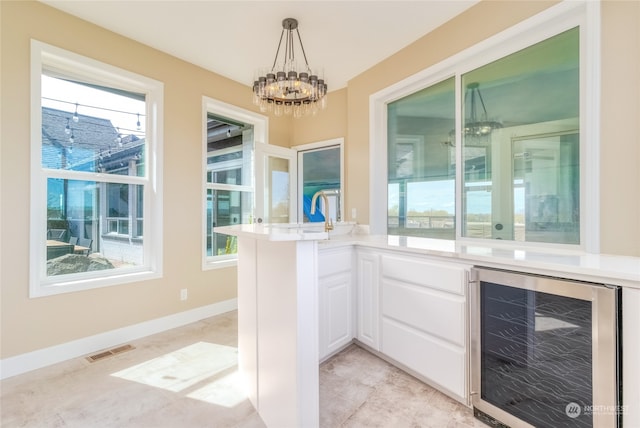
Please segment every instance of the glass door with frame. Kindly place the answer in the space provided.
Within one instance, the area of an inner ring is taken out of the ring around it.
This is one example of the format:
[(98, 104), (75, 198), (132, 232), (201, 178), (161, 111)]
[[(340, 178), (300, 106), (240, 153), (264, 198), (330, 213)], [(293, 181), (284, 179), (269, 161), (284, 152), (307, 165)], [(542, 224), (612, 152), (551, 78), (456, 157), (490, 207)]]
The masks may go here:
[(265, 144), (256, 144), (256, 207), (256, 223), (291, 223), (296, 221), (297, 203), (296, 192), (296, 151), (287, 148)]

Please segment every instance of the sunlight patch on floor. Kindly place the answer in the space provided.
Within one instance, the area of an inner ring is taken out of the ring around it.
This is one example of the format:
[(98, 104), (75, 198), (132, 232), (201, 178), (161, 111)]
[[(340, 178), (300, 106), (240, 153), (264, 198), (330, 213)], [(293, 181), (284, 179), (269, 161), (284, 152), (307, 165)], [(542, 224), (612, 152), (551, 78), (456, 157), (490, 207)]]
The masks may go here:
[(239, 404), (247, 398), (246, 394), (242, 385), (241, 377), (239, 372), (236, 368), (236, 370), (207, 384), (203, 387), (187, 395), (187, 397), (230, 408)]
[[(205, 342), (198, 342), (183, 348), (115, 373), (112, 376), (175, 392), (179, 392), (213, 377), (237, 365), (237, 348)], [(226, 382), (227, 374), (219, 380)], [(217, 378), (212, 383), (218, 382)]]

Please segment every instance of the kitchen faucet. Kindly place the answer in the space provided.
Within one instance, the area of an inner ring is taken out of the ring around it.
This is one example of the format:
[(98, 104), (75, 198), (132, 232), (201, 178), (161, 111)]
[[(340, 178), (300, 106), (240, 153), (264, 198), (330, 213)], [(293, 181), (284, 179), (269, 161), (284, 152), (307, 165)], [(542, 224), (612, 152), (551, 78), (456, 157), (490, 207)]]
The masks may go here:
[(328, 232), (334, 228), (331, 220), (329, 216), (329, 204), (328, 199), (324, 191), (318, 191), (313, 195), (311, 203), (311, 210), (310, 212), (312, 215), (315, 214), (316, 208), (316, 204), (318, 196), (320, 196), (323, 198), (324, 206), (325, 228), (325, 232)]

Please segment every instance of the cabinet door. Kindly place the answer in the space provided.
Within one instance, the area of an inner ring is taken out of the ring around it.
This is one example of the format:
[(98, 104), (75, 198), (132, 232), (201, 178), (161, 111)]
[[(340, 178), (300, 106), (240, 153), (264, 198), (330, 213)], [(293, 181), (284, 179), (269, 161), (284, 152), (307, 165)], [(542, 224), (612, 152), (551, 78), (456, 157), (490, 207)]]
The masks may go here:
[(320, 300), (320, 361), (324, 360), (350, 343), (353, 339), (352, 316), (352, 289), (351, 272), (346, 272), (320, 279), (319, 286), (321, 295)]
[(319, 284), (319, 358), (321, 362), (343, 348), (351, 342), (354, 336), (353, 279), (352, 247), (335, 249), (331, 248), (320, 249), (318, 258)]
[(357, 334), (356, 336), (359, 341), (375, 350), (379, 350), (379, 287), (378, 283), (379, 279), (379, 255), (365, 251), (358, 251), (357, 258), (357, 288), (356, 292), (357, 310)]

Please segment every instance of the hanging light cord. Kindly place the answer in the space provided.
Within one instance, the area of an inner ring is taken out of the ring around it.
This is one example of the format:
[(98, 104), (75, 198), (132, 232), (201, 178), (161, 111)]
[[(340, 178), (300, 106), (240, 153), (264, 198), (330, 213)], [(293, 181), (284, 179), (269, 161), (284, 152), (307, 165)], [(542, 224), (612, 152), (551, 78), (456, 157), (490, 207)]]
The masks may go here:
[(281, 46), (282, 40), (284, 35), (285, 29), (283, 28), (276, 53), (273, 64), (271, 70), (272, 71), (274, 71), (276, 67), (277, 60)]
[[(287, 31), (287, 36), (285, 44), (285, 49), (284, 56), (286, 63), (287, 59), (293, 62), (295, 58), (293, 35), (293, 31), (290, 24), (289, 27), (282, 29), (277, 50), (271, 70), (272, 72), (276, 70), (277, 61), (281, 47), (284, 36), (285, 31)], [(298, 27), (296, 31), (305, 63), (306, 69), (308, 70), (310, 69), (301, 37)]]
[(127, 111), (124, 111), (113, 109), (102, 107), (87, 105), (67, 101), (63, 100), (45, 97), (41, 98), (44, 99), (51, 101), (69, 104), (81, 107), (85, 107), (95, 109), (114, 112), (119, 113), (133, 115), (139, 115), (143, 117), (145, 116), (144, 114), (140, 115), (139, 113), (135, 113)]
[[(301, 50), (302, 51), (305, 62), (307, 69), (310, 69), (307, 59), (306, 54), (301, 38), (298, 28), (296, 30), (300, 44)], [(293, 44), (292, 45), (293, 47)]]

